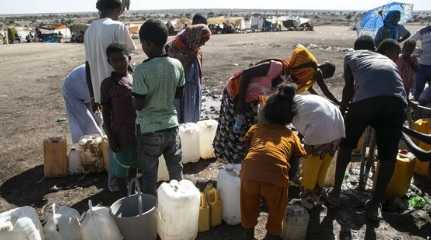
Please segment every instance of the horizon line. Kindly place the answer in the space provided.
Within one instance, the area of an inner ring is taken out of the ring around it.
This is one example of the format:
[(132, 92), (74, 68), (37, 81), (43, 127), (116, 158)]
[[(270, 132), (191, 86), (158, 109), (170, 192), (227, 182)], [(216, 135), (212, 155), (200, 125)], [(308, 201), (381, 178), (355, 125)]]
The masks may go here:
[[(238, 10), (251, 11), (255, 10), (268, 11), (330, 11), (353, 12), (358, 12), (367, 11), (371, 9), (362, 9), (345, 9), (341, 10), (337, 9), (285, 9), (263, 8), (175, 8), (173, 9), (151, 9), (133, 10), (129, 10), (126, 12), (153, 11), (188, 11), (195, 10), (193, 11), (204, 10)], [(72, 14), (76, 14), (79, 13), (83, 14), (87, 14), (92, 13), (90, 14), (99, 13), (96, 11), (72, 11), (68, 12), (51, 12), (29, 13), (0, 13), (0, 17), (16, 16), (47, 15)], [(413, 10), (413, 12), (431, 12), (431, 10), (424, 10), (418, 9), (420, 10)]]

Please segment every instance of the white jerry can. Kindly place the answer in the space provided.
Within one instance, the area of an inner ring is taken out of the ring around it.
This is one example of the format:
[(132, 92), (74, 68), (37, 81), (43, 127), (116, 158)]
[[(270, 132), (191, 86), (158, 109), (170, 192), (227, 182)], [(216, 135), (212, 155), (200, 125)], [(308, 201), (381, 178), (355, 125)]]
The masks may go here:
[(192, 240), (196, 239), (198, 232), (198, 227), (200, 204), (200, 192), (190, 180), (183, 180), (179, 182), (173, 179), (170, 183), (162, 183), (158, 190), (158, 233), (161, 239), (162, 240)]
[(199, 128), (199, 139), (200, 157), (203, 159), (210, 159), (215, 158), (215, 156), (213, 144), (214, 138), (215, 138), (218, 125), (218, 122), (215, 120), (204, 120), (206, 121), (201, 121), (197, 123)]
[(182, 151), (182, 162), (184, 163), (197, 162), (200, 160), (199, 137), (199, 129), (197, 124), (195, 123), (186, 123), (179, 126), (179, 133), (181, 141)]
[(231, 225), (235, 225), (241, 223), (240, 198), (240, 175), (241, 164), (227, 164), (224, 168), (219, 171), (217, 186), (219, 190), (221, 199), (223, 204), (223, 219), (227, 224)]

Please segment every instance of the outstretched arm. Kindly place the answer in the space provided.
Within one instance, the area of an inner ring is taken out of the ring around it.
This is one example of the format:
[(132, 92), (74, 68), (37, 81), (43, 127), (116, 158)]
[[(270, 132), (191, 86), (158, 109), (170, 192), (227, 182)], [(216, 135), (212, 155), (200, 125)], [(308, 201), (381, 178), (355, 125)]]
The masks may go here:
[(93, 111), (96, 111), (97, 109), (97, 107), (94, 100), (94, 94), (92, 82), (91, 77), (90, 66), (88, 61), (86, 61), (85, 65), (86, 75), (86, 79), (89, 92), (90, 96), (90, 103)]
[[(316, 81), (323, 93), (328, 99), (338, 105), (340, 105), (340, 101), (331, 93), (328, 87), (324, 81), (323, 78), (322, 74), (320, 70), (317, 71)], [(309, 89), (312, 90), (314, 91), (314, 89)]]
[(354, 93), (354, 82), (353, 75), (350, 68), (347, 64), (345, 64), (344, 69), (344, 75), (345, 85), (343, 89), (343, 92), (341, 105), (341, 109), (343, 113), (346, 111), (353, 97)]

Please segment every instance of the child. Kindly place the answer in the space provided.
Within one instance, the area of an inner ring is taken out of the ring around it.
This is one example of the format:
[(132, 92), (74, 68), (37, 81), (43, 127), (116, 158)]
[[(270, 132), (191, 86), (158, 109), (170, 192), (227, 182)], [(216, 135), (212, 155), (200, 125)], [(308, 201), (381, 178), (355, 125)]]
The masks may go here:
[(409, 95), (412, 88), (415, 84), (415, 81), (414, 81), (418, 64), (418, 60), (417, 60), (416, 56), (412, 56), (413, 52), (415, 51), (416, 45), (416, 41), (412, 40), (409, 40), (404, 43), (402, 50), (402, 53), (397, 61), (397, 63), (404, 85), (404, 86), (407, 96)]
[(259, 214), (260, 198), (265, 201), (269, 211), (268, 222), (266, 226), (268, 233), (265, 239), (279, 239), (282, 232), (282, 222), (284, 217), (285, 209), (288, 203), (288, 174), (290, 166), (289, 162), (306, 154), (297, 135), (285, 126), (290, 123), (294, 115), (295, 108), (293, 100), (295, 93), (295, 88), (292, 84), (285, 86), (281, 86), (276, 94), (270, 97), (267, 101), (262, 112), (263, 116), (259, 120), (258, 124), (252, 126), (247, 133), (244, 140), (249, 146), (249, 150), (242, 164), (241, 177), (241, 222), (247, 239), (253, 239), (254, 228), (257, 223), (257, 218)]
[(141, 26), (139, 34), (143, 50), (148, 57), (144, 62), (137, 66), (134, 76), (133, 93), (135, 100), (135, 108), (137, 109), (138, 157), (138, 164), (142, 166), (141, 169), (143, 174), (142, 183), (144, 193), (156, 195), (156, 191), (157, 177), (159, 158), (162, 154), (165, 159), (169, 173), (170, 179), (182, 180), (181, 145), (178, 133), (178, 120), (175, 105), (175, 98), (181, 97), (182, 88), (185, 83), (184, 71), (181, 62), (175, 59), (168, 57), (164, 54), (164, 46), (167, 40), (168, 32), (166, 27), (162, 22), (154, 20), (148, 20)]
[(135, 125), (136, 113), (132, 103), (132, 88), (133, 80), (128, 71), (129, 67), (130, 57), (124, 44), (114, 43), (109, 45), (106, 51), (108, 61), (113, 69), (111, 76), (103, 81), (101, 87), (101, 97), (102, 111), (104, 122), (104, 128), (107, 134), (111, 148), (113, 152), (113, 157), (110, 162), (110, 174), (118, 179), (120, 190), (122, 194), (127, 194), (127, 179), (129, 170), (136, 162), (136, 146)]

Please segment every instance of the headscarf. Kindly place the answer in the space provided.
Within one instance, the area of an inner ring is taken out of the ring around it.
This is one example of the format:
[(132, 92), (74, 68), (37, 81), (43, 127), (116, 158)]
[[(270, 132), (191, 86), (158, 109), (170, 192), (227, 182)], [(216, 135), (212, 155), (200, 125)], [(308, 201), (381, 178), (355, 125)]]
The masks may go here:
[(285, 66), (287, 72), (289, 72), (293, 83), (297, 84), (297, 92), (300, 93), (306, 91), (314, 84), (315, 80), (315, 76), (318, 66), (318, 62), (316, 58), (307, 48), (300, 44), (298, 44), (293, 51), (292, 55), (284, 62), (288, 62)]
[(169, 56), (180, 60), (187, 72), (192, 62), (197, 59), (200, 67), (201, 64), (200, 47), (206, 42), (210, 39), (211, 32), (207, 25), (201, 24), (196, 24), (188, 27), (177, 35), (173, 41), (169, 43), (167, 47), (167, 51)]
[[(287, 73), (291, 76), (291, 81), (297, 85), (297, 93), (301, 93), (308, 90), (315, 82), (315, 75), (317, 71), (318, 66), (318, 62), (316, 58), (307, 48), (300, 44), (298, 44), (293, 51), (290, 57), (284, 60), (278, 59), (269, 59), (258, 62), (255, 66), (261, 64), (266, 63), (272, 61), (277, 61), (282, 63), (283, 67), (283, 73)], [(230, 96), (234, 97), (238, 95), (240, 86), (240, 82), (241, 76), (243, 71), (236, 72), (228, 81), (227, 88)]]

